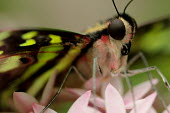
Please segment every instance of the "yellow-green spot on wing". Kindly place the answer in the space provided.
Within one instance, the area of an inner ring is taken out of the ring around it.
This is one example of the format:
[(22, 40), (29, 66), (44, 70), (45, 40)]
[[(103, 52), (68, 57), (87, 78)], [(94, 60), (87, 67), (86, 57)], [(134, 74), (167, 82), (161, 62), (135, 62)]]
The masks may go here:
[(41, 63), (45, 61), (45, 62), (51, 59), (52, 59), (58, 55), (58, 53), (56, 53), (64, 49), (63, 45), (52, 45), (50, 46), (42, 47), (39, 52), (37, 58), (38, 58), (38, 62), (42, 62)]
[(67, 55), (64, 56), (66, 57), (64, 57), (52, 68), (44, 73), (34, 81), (33, 85), (31, 86), (27, 92), (28, 93), (31, 95), (35, 96), (43, 87), (46, 82), (47, 82), (50, 77), (54, 72), (55, 71), (57, 70), (57, 74), (59, 74), (71, 65), (75, 58), (80, 54), (81, 50), (81, 49), (83, 45), (80, 44), (80, 45), (74, 48), (72, 48), (68, 51)]
[(51, 39), (50, 43), (52, 44), (57, 43), (61, 43), (62, 42), (61, 37), (61, 36), (50, 34), (49, 35), (49, 36)]
[(0, 50), (0, 55), (3, 54), (4, 51)]
[(7, 31), (5, 32), (1, 32), (0, 35), (0, 46), (3, 46), (4, 44), (5, 43), (1, 40), (3, 40), (7, 38), (11, 35), (11, 32)]
[(22, 57), (18, 56), (10, 56), (12, 57), (2, 58), (0, 60), (0, 73), (6, 72), (13, 69), (17, 68), (20, 64), (20, 60), (18, 60)]
[(29, 39), (27, 40), (26, 41), (26, 42), (19, 45), (19, 46), (23, 47), (21, 46), (29, 46), (37, 43), (36, 42), (34, 39)]
[(8, 38), (11, 34), (12, 33), (7, 31), (5, 32), (1, 32), (0, 35), (0, 41), (6, 39), (4, 38)]
[(39, 52), (41, 53), (42, 52), (46, 52), (51, 53), (49, 52), (53, 53), (51, 52), (56, 52), (60, 51), (64, 49), (63, 45), (59, 44), (58, 45), (54, 45), (43, 47), (41, 48)]
[(22, 35), (22, 39), (27, 40), (32, 38), (36, 36), (37, 36), (38, 32), (36, 31), (32, 31), (28, 32)]

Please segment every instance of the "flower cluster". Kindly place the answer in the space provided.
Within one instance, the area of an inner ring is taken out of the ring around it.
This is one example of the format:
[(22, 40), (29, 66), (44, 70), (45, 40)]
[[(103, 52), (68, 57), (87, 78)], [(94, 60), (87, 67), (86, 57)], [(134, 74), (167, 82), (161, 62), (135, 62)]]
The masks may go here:
[[(87, 81), (84, 86), (84, 89), (76, 89), (71, 88), (63, 90), (71, 93), (70, 94), (74, 95), (75, 97), (79, 97), (73, 104), (70, 108), (67, 113), (127, 113), (125, 112), (134, 113), (157, 113), (155, 109), (152, 106), (157, 95), (156, 92), (151, 93), (151, 94), (146, 96), (146, 95), (151, 88), (152, 88), (150, 82), (148, 81), (142, 83), (134, 87), (134, 98), (133, 100), (132, 95), (130, 91), (129, 91), (123, 96), (122, 97), (123, 93), (121, 89), (121, 83), (119, 78), (118, 77), (113, 79), (112, 78), (108, 78), (103, 81), (103, 78), (97, 78), (96, 83), (96, 89), (97, 95), (92, 93), (91, 94), (92, 80)], [(38, 102), (35, 98), (23, 92), (15, 92), (13, 95), (14, 104), (15, 104), (17, 110), (22, 113), (40, 113), (44, 107), (45, 106), (42, 102)], [(47, 113), (57, 113), (57, 112), (49, 108), (44, 112)], [(157, 85), (158, 81), (158, 80), (153, 78), (152, 83)], [(164, 109), (163, 113), (167, 113), (166, 109), (165, 111)], [(47, 86), (47, 90), (50, 87), (52, 86)], [(102, 96), (97, 96), (100, 95)]]

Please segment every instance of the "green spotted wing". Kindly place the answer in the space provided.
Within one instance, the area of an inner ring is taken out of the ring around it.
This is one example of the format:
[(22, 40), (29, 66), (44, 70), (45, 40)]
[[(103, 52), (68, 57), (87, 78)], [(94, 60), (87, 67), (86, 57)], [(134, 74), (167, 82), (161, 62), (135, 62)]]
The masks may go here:
[[(0, 86), (1, 92), (0, 97), (1, 103), (4, 103), (14, 91), (17, 91), (22, 88), (22, 86), (26, 87), (30, 84), (33, 84), (32, 88), (27, 88), (29, 89), (27, 92), (33, 95), (35, 95), (39, 92), (53, 72), (57, 70), (58, 75), (63, 72), (66, 71), (80, 53), (82, 49), (88, 45), (91, 39), (85, 36), (86, 35), (82, 35), (75, 33), (66, 31), (50, 29), (27, 29), (25, 30), (17, 30), (1, 31), (0, 36)], [(25, 82), (28, 81), (30, 82)]]

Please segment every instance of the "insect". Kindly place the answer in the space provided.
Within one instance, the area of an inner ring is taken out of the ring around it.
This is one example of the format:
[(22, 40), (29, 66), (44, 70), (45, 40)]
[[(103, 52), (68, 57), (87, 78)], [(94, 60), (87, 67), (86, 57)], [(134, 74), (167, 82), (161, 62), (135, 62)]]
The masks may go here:
[[(57, 70), (58, 78), (57, 76), (58, 84), (61, 84), (70, 66), (74, 64), (76, 68), (81, 74), (82, 79), (85, 80), (90, 78), (92, 74), (92, 68), (93, 58), (97, 56), (98, 71), (97, 73), (103, 76), (107, 76), (111, 74), (120, 74), (125, 67), (127, 63), (127, 55), (129, 54), (131, 46), (131, 41), (136, 33), (137, 25), (134, 19), (125, 13), (126, 9), (132, 0), (126, 5), (122, 14), (119, 13), (113, 0), (113, 3), (117, 13), (116, 17), (105, 22), (97, 29), (93, 28), (88, 30), (85, 35), (67, 31), (51, 29), (29, 29), (2, 31), (0, 34), (0, 80), (3, 81), (0, 85), (0, 87), (4, 92), (1, 97), (2, 101), (7, 99), (13, 91), (25, 89), (29, 88), (27, 92), (35, 96), (41, 89), (45, 83), (55, 70)], [(36, 91), (32, 91), (33, 86), (37, 86)], [(41, 84), (37, 84), (36, 85), (37, 81), (41, 81)], [(36, 81), (32, 83), (31, 81), (36, 78)], [(165, 78), (165, 82), (169, 87), (169, 85)], [(28, 86), (33, 83), (32, 87)], [(86, 71), (84, 71), (84, 67), (86, 67)]]

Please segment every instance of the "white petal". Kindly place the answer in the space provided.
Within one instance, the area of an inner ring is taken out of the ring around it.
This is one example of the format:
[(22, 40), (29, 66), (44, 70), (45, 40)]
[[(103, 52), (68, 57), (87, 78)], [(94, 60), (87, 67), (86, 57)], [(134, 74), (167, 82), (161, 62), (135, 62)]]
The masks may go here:
[(87, 91), (87, 92), (77, 99), (73, 104), (69, 110), (68, 113), (87, 113), (86, 109), (87, 110), (88, 109), (88, 105), (91, 93), (91, 91)]
[[(134, 103), (132, 102), (130, 103), (129, 103), (125, 105), (126, 109), (133, 109), (134, 105)], [(136, 100), (135, 103), (136, 105), (141, 104), (143, 104), (145, 101), (145, 99), (139, 99), (141, 100)]]
[[(145, 102), (142, 104), (140, 104), (136, 105), (136, 109), (137, 113), (147, 113), (151, 107), (155, 99), (157, 94), (156, 93), (155, 91), (154, 93), (153, 93), (145, 98)], [(135, 113), (135, 109), (134, 109), (129, 113)]]
[[(85, 82), (84, 87), (85, 89), (89, 90), (93, 90), (93, 78), (89, 79), (89, 80)], [(97, 77), (96, 80), (96, 88), (97, 92), (98, 92), (101, 86), (101, 79), (104, 77)]]
[[(152, 87), (150, 83), (150, 81), (145, 81), (147, 82), (144, 82), (138, 85), (133, 88), (135, 97), (135, 100), (141, 99), (144, 95), (145, 97), (146, 92), (147, 94), (148, 92)], [(125, 94), (124, 99), (125, 104), (126, 104), (130, 102), (134, 102), (133, 101), (132, 95), (130, 90)], [(158, 79), (153, 79), (152, 82), (154, 85), (158, 83)]]
[[(170, 105), (168, 105), (167, 108), (170, 112)], [(164, 110), (163, 113), (168, 113), (167, 110)]]
[(91, 107), (87, 107), (87, 112), (85, 113), (103, 113)]
[(105, 90), (107, 86), (109, 83), (113, 86), (114, 86), (114, 89), (115, 87), (122, 96), (123, 92), (123, 88), (122, 79), (118, 76), (113, 76), (115, 77), (110, 76), (108, 77), (106, 79), (106, 77), (101, 81), (102, 85), (101, 86), (101, 94), (104, 99)]
[(53, 74), (53, 76), (52, 74), (48, 81), (44, 89), (42, 97), (40, 101), (41, 104), (43, 105), (47, 105), (48, 103), (51, 99), (51, 95), (53, 94), (54, 86), (57, 75), (57, 71), (56, 70)]
[(38, 103), (38, 101), (33, 97), (26, 93), (22, 92), (14, 92), (13, 94), (13, 98), (15, 106), (19, 112), (23, 113), (27, 113), (32, 111), (32, 104), (34, 103)]
[(86, 92), (86, 90), (77, 88), (69, 88), (65, 89), (65, 90), (73, 94), (74, 95), (78, 96), (78, 97), (82, 95)]
[(157, 113), (157, 112), (152, 106), (147, 113)]
[[(91, 103), (94, 105), (94, 103), (96, 107), (103, 108), (105, 107), (104, 100), (98, 96), (97, 95), (93, 96), (95, 95), (91, 95), (90, 102)], [(69, 88), (66, 90), (74, 94), (74, 95), (81, 96), (84, 92), (85, 94), (85, 90), (80, 89), (76, 88)]]
[(108, 85), (105, 92), (105, 98), (106, 112), (109, 113), (126, 113), (124, 103), (122, 98), (118, 91), (110, 84), (108, 84)]

